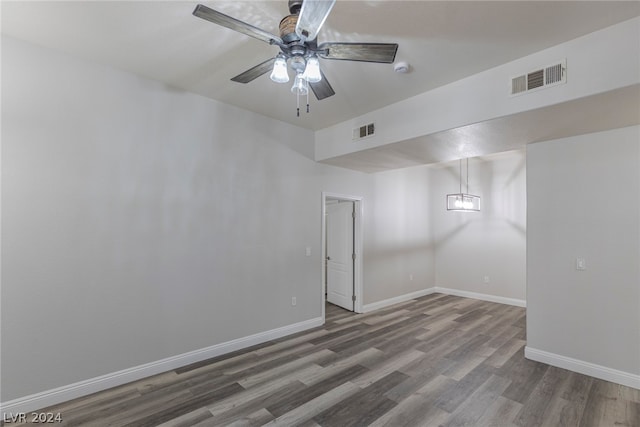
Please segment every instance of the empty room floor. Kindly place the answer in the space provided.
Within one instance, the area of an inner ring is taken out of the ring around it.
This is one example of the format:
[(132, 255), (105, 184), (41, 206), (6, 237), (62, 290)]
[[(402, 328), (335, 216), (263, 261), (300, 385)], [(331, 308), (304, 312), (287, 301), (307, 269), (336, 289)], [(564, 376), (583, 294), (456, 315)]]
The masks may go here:
[(433, 294), (366, 314), (355, 314), (328, 304), (324, 326), (178, 369), (49, 408), (43, 411), (62, 414), (62, 425), (119, 426), (257, 426), (261, 425), (344, 426), (636, 426), (640, 426), (640, 390), (619, 385), (525, 359), (523, 353), (525, 342), (525, 309), (506, 305), (440, 294)]

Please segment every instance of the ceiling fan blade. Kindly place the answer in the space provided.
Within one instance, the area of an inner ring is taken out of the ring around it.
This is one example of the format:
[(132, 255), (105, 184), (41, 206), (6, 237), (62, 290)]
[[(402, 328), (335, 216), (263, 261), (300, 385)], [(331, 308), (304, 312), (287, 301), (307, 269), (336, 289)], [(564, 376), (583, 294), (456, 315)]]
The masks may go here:
[(318, 48), (318, 55), (322, 58), (327, 59), (357, 61), (383, 63), (393, 63), (398, 48), (398, 44), (392, 43), (350, 43), (329, 42), (321, 44)]
[(328, 16), (336, 0), (304, 0), (300, 11), (295, 31), (304, 40), (310, 40), (315, 39), (318, 33)]
[(315, 83), (308, 83), (317, 99), (320, 100), (327, 98), (334, 95), (335, 93), (333, 89), (324, 74), (321, 69), (321, 74), (322, 78), (319, 82)]
[(271, 58), (232, 78), (231, 80), (236, 82), (243, 83), (248, 83), (273, 69), (274, 63), (276, 58)]
[(270, 44), (282, 44), (281, 38), (268, 32), (244, 22), (231, 17), (201, 4), (198, 4), (194, 10), (193, 15), (219, 25), (255, 38)]

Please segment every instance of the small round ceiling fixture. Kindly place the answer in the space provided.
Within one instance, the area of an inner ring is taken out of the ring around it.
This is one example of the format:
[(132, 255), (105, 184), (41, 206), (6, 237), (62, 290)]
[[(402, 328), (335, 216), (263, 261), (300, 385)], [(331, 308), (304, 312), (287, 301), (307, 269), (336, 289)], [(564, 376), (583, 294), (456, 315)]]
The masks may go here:
[(403, 73), (408, 73), (410, 69), (410, 65), (406, 62), (402, 61), (403, 62), (399, 62), (394, 65), (394, 70), (395, 72), (405, 74)]

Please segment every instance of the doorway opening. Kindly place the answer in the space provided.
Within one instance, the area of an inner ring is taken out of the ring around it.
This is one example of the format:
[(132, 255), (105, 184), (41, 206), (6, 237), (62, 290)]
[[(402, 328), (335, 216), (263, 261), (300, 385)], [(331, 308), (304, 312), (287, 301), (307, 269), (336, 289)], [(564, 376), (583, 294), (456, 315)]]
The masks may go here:
[(322, 313), (323, 321), (325, 317), (325, 303), (330, 303), (357, 313), (362, 313), (362, 297), (363, 293), (362, 272), (362, 220), (363, 202), (362, 197), (322, 192), (322, 284), (321, 289)]

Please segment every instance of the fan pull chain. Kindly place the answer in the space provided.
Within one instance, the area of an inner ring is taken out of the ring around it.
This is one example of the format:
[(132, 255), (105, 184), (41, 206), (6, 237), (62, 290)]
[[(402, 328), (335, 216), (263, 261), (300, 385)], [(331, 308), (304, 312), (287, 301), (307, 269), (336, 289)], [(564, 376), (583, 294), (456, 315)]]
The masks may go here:
[(296, 90), (297, 107), (297, 117), (301, 116), (300, 115), (299, 100), (299, 92), (297, 91)]
[(308, 114), (310, 110), (309, 105), (309, 91), (307, 88), (307, 93), (306, 95), (307, 101), (306, 107), (306, 111)]

